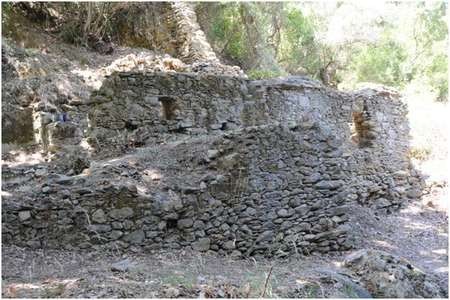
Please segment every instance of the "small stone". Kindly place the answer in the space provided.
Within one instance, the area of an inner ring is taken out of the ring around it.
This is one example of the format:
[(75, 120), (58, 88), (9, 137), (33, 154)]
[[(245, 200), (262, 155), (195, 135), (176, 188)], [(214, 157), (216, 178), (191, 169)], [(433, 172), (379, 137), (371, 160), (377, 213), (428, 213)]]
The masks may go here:
[(304, 182), (307, 183), (315, 183), (319, 181), (322, 177), (319, 173), (315, 173), (305, 178)]
[(130, 260), (128, 259), (124, 259), (124, 260), (117, 262), (113, 264), (112, 263), (111, 269), (112, 271), (121, 272), (125, 272), (129, 270), (129, 269), (132, 265)]
[(31, 218), (31, 212), (29, 211), (20, 211), (18, 215), (19, 216), (19, 220), (22, 222), (23, 222)]
[(164, 298), (178, 298), (180, 295), (180, 290), (176, 288), (172, 287), (170, 287), (164, 290)]
[(270, 230), (267, 230), (260, 234), (256, 240), (256, 242), (261, 242), (271, 240), (274, 236), (274, 232)]
[(79, 244), (79, 248), (83, 249), (87, 249), (92, 247), (92, 244), (88, 242), (83, 242)]
[(310, 224), (306, 222), (303, 222), (299, 224), (298, 227), (299, 231), (307, 232), (308, 231), (311, 229), (311, 225)]
[(174, 213), (170, 213), (163, 216), (162, 218), (166, 220), (177, 220), (179, 217), (178, 213), (172, 212)]
[(128, 184), (126, 187), (128, 191), (132, 194), (137, 194), (138, 190), (137, 191), (137, 186), (133, 184)]
[(204, 252), (210, 249), (210, 239), (208, 238), (202, 238), (197, 241), (193, 243), (192, 242), (192, 247), (194, 250)]
[(42, 247), (41, 242), (36, 240), (31, 240), (33, 241), (27, 241), (26, 243), (30, 248), (34, 249), (38, 249)]
[(35, 175), (39, 177), (47, 175), (47, 171), (48, 173), (47, 169), (38, 169), (35, 171)]
[(296, 213), (300, 216), (304, 216), (305, 215), (309, 212), (311, 208), (306, 204), (303, 204), (299, 206), (294, 209)]
[(126, 220), (121, 224), (123, 224), (123, 228), (126, 230), (129, 230), (133, 228), (134, 224), (134, 222), (130, 220)]
[(208, 150), (207, 153), (208, 159), (212, 160), (213, 159), (217, 157), (219, 153), (219, 151), (217, 150)]
[(228, 241), (224, 243), (223, 248), (227, 250), (230, 250), (235, 249), (236, 246), (234, 241)]
[(277, 215), (281, 217), (289, 217), (293, 215), (294, 215), (295, 211), (294, 209), (289, 209), (289, 210), (282, 208), (284, 209), (281, 209), (277, 211)]
[(134, 215), (134, 212), (132, 208), (128, 207), (123, 207), (125, 208), (118, 209), (114, 209), (109, 212), (109, 216), (114, 219), (121, 220), (121, 219), (125, 219)]
[(164, 230), (166, 228), (167, 224), (165, 221), (161, 221), (158, 225), (158, 229), (160, 230)]
[(344, 222), (343, 221), (340, 217), (336, 216), (333, 216), (331, 219), (333, 222), (338, 223)]
[(316, 184), (315, 186), (319, 189), (324, 189), (333, 190), (338, 188), (342, 186), (343, 182), (340, 180), (337, 180), (333, 181), (321, 181), (317, 183)]
[(150, 231), (146, 232), (146, 237), (152, 239), (158, 236), (159, 234), (159, 232), (155, 231)]
[(122, 235), (123, 237), (123, 232), (118, 230), (113, 230), (109, 235), (110, 239), (115, 240), (119, 239)]
[(182, 219), (177, 221), (177, 227), (180, 228), (187, 228), (192, 227), (194, 223), (192, 219), (190, 218), (185, 218), (187, 219)]
[(46, 186), (42, 188), (42, 192), (45, 193), (46, 193), (50, 192), (51, 188), (48, 186)]
[(229, 230), (230, 228), (231, 227), (227, 224), (225, 223), (221, 225), (220, 229), (225, 232)]
[(256, 210), (254, 208), (250, 207), (248, 207), (245, 211), (246, 214), (250, 216), (252, 216), (256, 214)]
[(137, 230), (133, 232), (125, 236), (124, 236), (123, 240), (132, 244), (138, 244), (142, 243), (145, 238), (145, 234), (143, 230)]
[(96, 223), (105, 223), (107, 220), (106, 216), (103, 210), (101, 209), (99, 209), (95, 211), (92, 216), (92, 221)]
[(93, 231), (99, 233), (103, 233), (111, 231), (111, 226), (109, 225), (101, 225), (95, 224), (97, 225), (91, 225), (87, 228), (91, 231)]
[(200, 188), (201, 190), (205, 190), (207, 187), (206, 183), (202, 181), (200, 184)]
[(281, 217), (287, 217), (288, 211), (285, 209), (281, 209), (277, 211), (277, 215)]
[(119, 222), (112, 222), (111, 224), (113, 229), (121, 229), (123, 228), (123, 224)]
[(304, 236), (303, 239), (307, 241), (312, 240), (316, 238), (316, 235), (312, 234), (308, 234)]
[(382, 208), (391, 206), (391, 202), (384, 198), (379, 198), (375, 200), (374, 205), (378, 208)]
[(204, 229), (205, 225), (203, 221), (200, 220), (196, 220), (193, 225), (194, 229)]

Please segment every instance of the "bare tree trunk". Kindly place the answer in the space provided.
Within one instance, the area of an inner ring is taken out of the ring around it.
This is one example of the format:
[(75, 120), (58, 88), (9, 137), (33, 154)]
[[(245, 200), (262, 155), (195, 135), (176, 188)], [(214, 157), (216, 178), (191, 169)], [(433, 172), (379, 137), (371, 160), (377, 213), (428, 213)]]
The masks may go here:
[(92, 20), (92, 9), (93, 4), (92, 2), (88, 2), (87, 5), (87, 16), (83, 29), (83, 40), (86, 41), (87, 39), (87, 37), (90, 31), (90, 27)]

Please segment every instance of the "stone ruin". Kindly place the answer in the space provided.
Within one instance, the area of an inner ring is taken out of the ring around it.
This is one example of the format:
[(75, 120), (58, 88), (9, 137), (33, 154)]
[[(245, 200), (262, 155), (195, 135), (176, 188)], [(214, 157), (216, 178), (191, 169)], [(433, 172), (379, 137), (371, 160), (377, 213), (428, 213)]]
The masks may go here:
[[(100, 88), (86, 96), (67, 96), (67, 102), (58, 92), (51, 102), (35, 102), (36, 94), (16, 97), (19, 91), (2, 84), (11, 113), (5, 121), (8, 141), (35, 140), (53, 154), (55, 168), (68, 164), (69, 168), (43, 175), (33, 171), (37, 178), (30, 194), (5, 196), (2, 203), (2, 242), (35, 248), (127, 249), (133, 251), (190, 247), (199, 251), (214, 251), (239, 256), (255, 255), (284, 256), (294, 253), (307, 254), (346, 250), (352, 247), (349, 204), (357, 203), (388, 212), (395, 210), (408, 198), (414, 198), (420, 190), (419, 181), (408, 160), (409, 132), (406, 107), (395, 92), (385, 89), (367, 89), (356, 92), (337, 91), (304, 77), (252, 81), (246, 78), (239, 68), (221, 65), (195, 22), (184, 21), (194, 13), (179, 2), (171, 7), (180, 45), (176, 51), (187, 65), (177, 62), (185, 72), (118, 71), (106, 76)], [(54, 113), (64, 106), (71, 110), (71, 121), (63, 122), (54, 119)], [(3, 178), (14, 175), (14, 168), (3, 167)], [(46, 87), (52, 83), (29, 79), (33, 85)]]
[[(174, 249), (189, 247), (201, 251), (211, 250), (238, 256), (258, 254), (283, 256), (293, 253), (305, 254), (351, 249), (348, 204), (356, 202), (388, 211), (398, 208), (409, 195), (414, 195), (415, 177), (410, 176), (410, 166), (406, 155), (409, 137), (405, 106), (395, 93), (385, 90), (364, 90), (354, 93), (335, 91), (307, 78), (297, 77), (260, 81), (253, 81), (240, 77), (179, 73), (121, 72), (107, 77), (100, 90), (92, 94), (87, 115), (89, 126), (86, 138), (99, 161), (90, 171), (73, 176), (56, 175), (40, 187), (40, 193), (28, 201), (3, 204), (3, 241), (35, 247), (89, 248), (94, 247), (153, 249)], [(77, 131), (57, 122), (53, 133), (66, 130), (59, 144), (79, 142)]]

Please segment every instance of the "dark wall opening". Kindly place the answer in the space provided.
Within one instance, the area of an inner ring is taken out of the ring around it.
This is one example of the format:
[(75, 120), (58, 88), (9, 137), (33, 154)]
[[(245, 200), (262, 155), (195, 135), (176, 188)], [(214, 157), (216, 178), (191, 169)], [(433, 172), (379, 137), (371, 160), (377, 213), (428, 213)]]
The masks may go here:
[(178, 105), (176, 99), (166, 96), (160, 96), (159, 99), (161, 106), (162, 117), (166, 120), (173, 120), (177, 117), (178, 111)]
[(373, 132), (373, 126), (370, 121), (370, 115), (365, 111), (356, 111), (352, 113), (353, 128), (352, 141), (356, 143), (360, 148), (369, 147), (373, 145), (373, 140), (375, 139), (375, 135)]

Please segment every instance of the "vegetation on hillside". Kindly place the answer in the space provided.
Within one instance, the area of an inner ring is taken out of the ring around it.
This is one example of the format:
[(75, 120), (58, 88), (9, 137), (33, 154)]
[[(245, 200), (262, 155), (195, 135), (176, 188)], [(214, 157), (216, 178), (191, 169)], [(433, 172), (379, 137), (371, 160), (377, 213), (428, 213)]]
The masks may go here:
[(323, 3), (297, 2), (281, 2), (269, 3), (247, 2), (205, 3), (197, 3), (197, 12), (199, 20), (208, 36), (212, 45), (225, 61), (239, 65), (253, 78), (265, 78), (289, 74), (298, 75), (308, 75), (320, 80), (328, 85), (352, 89), (358, 82), (372, 82), (387, 85), (401, 89), (413, 82), (421, 82), (435, 92), (437, 101), (447, 101), (448, 86), (447, 77), (448, 58), (447, 54), (448, 32), (446, 20), (447, 2), (414, 2), (402, 3), (360, 4), (340, 2)]

